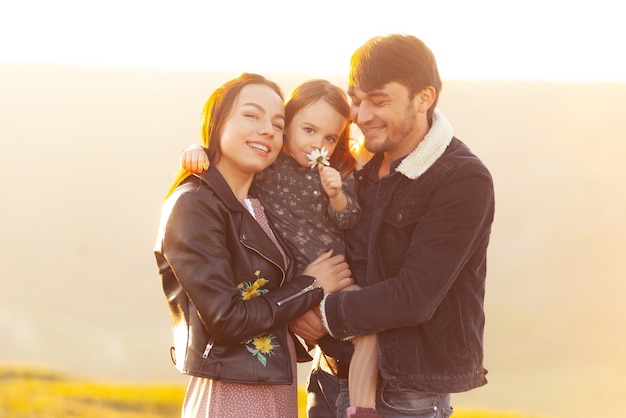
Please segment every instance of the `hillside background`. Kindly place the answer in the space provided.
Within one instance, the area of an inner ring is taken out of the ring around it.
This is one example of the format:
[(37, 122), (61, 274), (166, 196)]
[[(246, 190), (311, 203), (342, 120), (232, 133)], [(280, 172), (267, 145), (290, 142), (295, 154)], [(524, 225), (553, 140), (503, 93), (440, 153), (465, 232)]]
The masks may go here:
[[(163, 381), (184, 383), (169, 361), (170, 323), (152, 252), (162, 199), (179, 165), (178, 157), (187, 144), (199, 142), (198, 121), (203, 104), (215, 87), (238, 74), (195, 71), (157, 71), (0, 64), (0, 343), (0, 363), (39, 363), (91, 378), (118, 381)], [(445, 80), (439, 106), (454, 126), (456, 135), (469, 145), (490, 168), (496, 184), (496, 215), (489, 258), (485, 363), (490, 383), (486, 387), (453, 397), (455, 406), (515, 410), (571, 418), (611, 415), (626, 391), (626, 283), (623, 262), (626, 251), (626, 84), (566, 84), (519, 82), (468, 82)], [(265, 74), (280, 83), (285, 93), (316, 74)], [(347, 80), (340, 76), (330, 80), (345, 88)], [(299, 376), (304, 381), (308, 367), (304, 365)]]

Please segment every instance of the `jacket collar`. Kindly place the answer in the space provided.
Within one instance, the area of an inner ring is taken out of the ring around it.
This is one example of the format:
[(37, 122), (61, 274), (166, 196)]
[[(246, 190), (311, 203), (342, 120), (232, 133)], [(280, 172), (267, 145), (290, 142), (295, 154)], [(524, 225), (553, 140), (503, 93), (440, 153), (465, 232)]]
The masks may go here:
[[(446, 119), (441, 111), (435, 109), (433, 117), (433, 124), (424, 138), (413, 151), (404, 158), (397, 167), (396, 171), (413, 180), (416, 179), (432, 166), (445, 151), (452, 139), (454, 134), (451, 124)], [(370, 161), (374, 155), (362, 147), (361, 153), (356, 156), (357, 162), (357, 168), (362, 167)]]
[(209, 188), (213, 190), (220, 199), (228, 206), (230, 210), (243, 211), (243, 207), (236, 197), (219, 171), (212, 165), (211, 165), (208, 170), (200, 174), (192, 174), (206, 184)]
[(443, 154), (450, 143), (454, 135), (452, 127), (442, 113), (437, 109), (435, 109), (432, 126), (424, 138), (412, 152), (404, 158), (396, 170), (410, 179), (416, 179), (433, 165)]

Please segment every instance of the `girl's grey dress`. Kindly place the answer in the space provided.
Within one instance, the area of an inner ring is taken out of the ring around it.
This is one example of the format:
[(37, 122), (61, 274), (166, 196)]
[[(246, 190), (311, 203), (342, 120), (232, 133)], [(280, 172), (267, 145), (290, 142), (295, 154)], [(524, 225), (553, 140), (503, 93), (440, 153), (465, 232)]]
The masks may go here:
[(292, 254), (298, 267), (299, 274), (313, 260), (322, 253), (332, 248), (335, 254), (345, 254), (345, 242), (343, 230), (353, 227), (359, 219), (361, 213), (356, 194), (356, 181), (352, 174), (342, 179), (344, 192), (348, 200), (347, 207), (340, 211), (334, 210), (321, 184), (320, 176), (317, 170), (301, 166), (290, 156), (281, 153), (273, 165), (256, 175), (252, 187), (252, 192), (259, 198), (274, 229), (286, 242), (287, 250)]

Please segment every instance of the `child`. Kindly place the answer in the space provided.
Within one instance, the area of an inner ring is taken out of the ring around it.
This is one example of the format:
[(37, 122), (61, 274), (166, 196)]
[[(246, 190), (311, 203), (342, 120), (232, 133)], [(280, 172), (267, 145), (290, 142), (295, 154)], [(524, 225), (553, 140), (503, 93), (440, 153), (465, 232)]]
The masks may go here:
[[(350, 106), (343, 91), (325, 80), (312, 80), (302, 84), (294, 90), (285, 106), (286, 128), (283, 149), (275, 163), (256, 175), (251, 189), (261, 201), (267, 212), (267, 216), (285, 240), (288, 249), (298, 263), (298, 272), (318, 256), (330, 248), (337, 254), (345, 254), (345, 243), (343, 231), (355, 225), (360, 216), (356, 193), (356, 184), (353, 173), (356, 162), (350, 151)], [(378, 415), (374, 412), (376, 387), (378, 372), (378, 355), (375, 335), (354, 338), (355, 349), (350, 368), (350, 405), (362, 407), (356, 410)], [(190, 146), (180, 158), (184, 169), (197, 173), (207, 168), (207, 155), (200, 146)]]

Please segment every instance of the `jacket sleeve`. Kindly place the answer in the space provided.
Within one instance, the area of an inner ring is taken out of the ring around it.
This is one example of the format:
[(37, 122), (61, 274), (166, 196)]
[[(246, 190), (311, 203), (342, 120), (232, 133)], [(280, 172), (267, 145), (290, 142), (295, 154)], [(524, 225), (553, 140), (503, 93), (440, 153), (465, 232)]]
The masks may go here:
[[(331, 335), (340, 339), (398, 328), (414, 326), (424, 323), (431, 318), (467, 265), (470, 258), (485, 256), (477, 253), (486, 251), (494, 210), (494, 195), (493, 184), (490, 174), (482, 164), (468, 164), (451, 168), (445, 173), (439, 173), (440, 181), (427, 198), (426, 209), (411, 233), (407, 248), (397, 249), (403, 259), (397, 275), (385, 277), (379, 282), (354, 292), (340, 292), (327, 295), (321, 305), (324, 323)], [(371, 236), (377, 249), (374, 253), (375, 259), (369, 259), (368, 263), (386, 263), (376, 236)], [(481, 291), (480, 287), (470, 283), (462, 283), (473, 291)], [(409, 196), (395, 197), (409, 201)]]
[[(169, 212), (162, 236), (161, 248), (163, 256), (190, 302), (190, 309), (196, 309), (206, 330), (218, 343), (234, 343), (244, 341), (269, 331), (299, 316), (318, 303), (322, 297), (322, 289), (312, 285), (315, 279), (308, 276), (299, 276), (261, 296), (244, 301), (235, 284), (250, 279), (235, 277), (234, 260), (227, 246), (233, 237), (228, 237), (229, 231), (228, 225), (232, 222), (231, 215), (226, 208), (199, 196), (206, 192), (204, 187), (193, 191), (172, 196)], [(267, 280), (282, 280), (282, 277), (266, 277)]]

